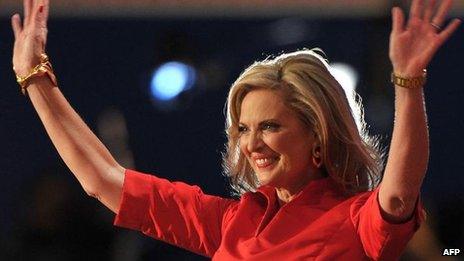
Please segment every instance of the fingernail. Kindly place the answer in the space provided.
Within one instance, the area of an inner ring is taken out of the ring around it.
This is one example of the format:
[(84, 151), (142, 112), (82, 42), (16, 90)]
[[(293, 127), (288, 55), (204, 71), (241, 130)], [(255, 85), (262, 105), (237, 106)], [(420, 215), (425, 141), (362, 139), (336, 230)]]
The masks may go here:
[(43, 7), (45, 6), (40, 6), (39, 8), (39, 12), (42, 13), (43, 11)]

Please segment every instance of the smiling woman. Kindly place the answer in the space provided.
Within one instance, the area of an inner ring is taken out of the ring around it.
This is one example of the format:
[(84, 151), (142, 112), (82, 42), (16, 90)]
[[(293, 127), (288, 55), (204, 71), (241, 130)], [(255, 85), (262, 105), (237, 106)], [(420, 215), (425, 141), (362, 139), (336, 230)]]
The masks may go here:
[(241, 152), (246, 156), (247, 160), (258, 180), (260, 185), (267, 185), (275, 187), (280, 199), (284, 202), (289, 202), (294, 195), (306, 184), (312, 179), (322, 178), (319, 166), (312, 159), (312, 151), (319, 146), (316, 137), (312, 132), (285, 103), (280, 92), (262, 89), (258, 89), (248, 93), (243, 100), (241, 109), (239, 133), (239, 140)]
[[(292, 121), (292, 128), (286, 130), (285, 145), (298, 146), (292, 149), (294, 153), (289, 159), (286, 154), (279, 160), (280, 164), (295, 171), (295, 165), (306, 168), (298, 171), (307, 172), (299, 177), (306, 177), (303, 184), (312, 179), (329, 175), (344, 187), (346, 194), (364, 191), (376, 186), (380, 178), (382, 158), (377, 141), (368, 135), (365, 127), (360, 134), (355, 120), (351, 112), (349, 102), (341, 86), (330, 73), (328, 63), (314, 50), (303, 50), (252, 64), (233, 85), (230, 91), (228, 101), (228, 126), (227, 131), (229, 138), (228, 151), (224, 160), (232, 180), (233, 186), (238, 193), (257, 188), (263, 181), (256, 179), (254, 165), (250, 158), (254, 156), (243, 147), (242, 127), (245, 122), (241, 119), (252, 120), (265, 120), (266, 116), (279, 116), (279, 120)], [(240, 143), (242, 153), (236, 153), (238, 143)], [(358, 121), (364, 128), (364, 122), (361, 117)], [(254, 155), (260, 154), (256, 150)], [(267, 135), (273, 137), (279, 135)]]
[(49, 0), (24, 0), (24, 22), (17, 14), (12, 17), (12, 25), (15, 37), (13, 63), (18, 82), (31, 101), (60, 155), (88, 194), (97, 198), (115, 213), (115, 225), (140, 231), (145, 234), (217, 260), (397, 260), (423, 219), (423, 210), (419, 198), (419, 192), (428, 162), (428, 135), (423, 88), (426, 81), (426, 68), (437, 50), (459, 26), (460, 20), (455, 20), (441, 30), (452, 0), (445, 0), (436, 5), (434, 1), (413, 0), (407, 24), (403, 12), (398, 7), (392, 10), (393, 25), (390, 40), (390, 57), (393, 67), (392, 80), (395, 90), (395, 122), (388, 160), (380, 183), (381, 157), (376, 144), (364, 131), (359, 132), (344, 91), (331, 74), (324, 59), (314, 51), (305, 50), (283, 55), (251, 65), (232, 86), (228, 97), (227, 134), (229, 139), (224, 159), (225, 168), (232, 180), (232, 184), (241, 195), (239, 200), (207, 195), (197, 187), (180, 182), (173, 182), (122, 167), (76, 113), (60, 91), (50, 61), (45, 53)]

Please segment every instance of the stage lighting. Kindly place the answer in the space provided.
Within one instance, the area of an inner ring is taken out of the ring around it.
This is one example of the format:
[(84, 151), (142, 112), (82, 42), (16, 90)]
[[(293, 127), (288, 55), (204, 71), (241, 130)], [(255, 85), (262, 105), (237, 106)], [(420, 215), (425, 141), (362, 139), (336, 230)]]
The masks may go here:
[(157, 100), (165, 102), (175, 99), (180, 93), (189, 89), (193, 87), (196, 79), (196, 73), (194, 68), (184, 63), (177, 61), (172, 61), (163, 64), (153, 71), (150, 83), (150, 89), (152, 97)]
[(344, 90), (351, 108), (351, 111), (354, 118), (357, 126), (360, 131), (363, 127), (361, 122), (362, 112), (357, 104), (357, 103), (361, 101), (357, 99), (360, 97), (356, 97), (356, 87), (358, 80), (358, 74), (355, 68), (349, 64), (343, 63), (332, 63), (331, 66), (330, 71), (335, 78), (340, 84)]
[(358, 74), (354, 67), (348, 64), (344, 63), (333, 63), (331, 64), (331, 68), (330, 70), (332, 74), (341, 85), (347, 94), (347, 95), (352, 93), (352, 92), (356, 90), (356, 87), (358, 79)]

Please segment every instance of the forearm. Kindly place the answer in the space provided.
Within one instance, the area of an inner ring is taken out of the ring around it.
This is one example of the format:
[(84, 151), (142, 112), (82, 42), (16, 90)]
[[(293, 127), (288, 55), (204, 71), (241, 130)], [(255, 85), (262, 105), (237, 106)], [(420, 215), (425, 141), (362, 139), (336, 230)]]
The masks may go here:
[[(394, 221), (403, 221), (413, 213), (414, 208), (427, 167), (429, 154), (429, 141), (425, 109), (423, 89), (418, 86), (412, 89), (395, 86), (395, 120), (388, 160), (379, 193), (379, 202), (384, 215)], [(421, 85), (420, 79), (423, 79), (423, 70), (427, 68), (435, 53), (459, 26), (462, 21), (455, 19), (445, 27), (443, 27), (447, 14), (452, 5), (452, 0), (441, 1), (437, 3), (430, 1), (412, 0), (409, 16), (407, 20), (401, 9), (397, 7), (392, 8), (392, 30), (390, 36), (390, 44), (389, 55), (395, 75), (410, 80), (409, 83), (420, 83), (415, 85)], [(402, 84), (400, 80), (397, 84)]]
[(38, 77), (31, 80), (28, 90), (28, 94), (46, 130), (58, 152), (66, 164), (79, 181), (82, 186), (87, 193), (97, 198), (104, 204), (113, 211), (117, 212), (119, 204), (123, 181), (124, 172), (124, 168), (117, 163), (109, 152), (69, 104), (58, 88), (54, 87), (46, 77)]
[(387, 213), (400, 219), (407, 218), (411, 214), (414, 208), (427, 167), (429, 154), (429, 141), (423, 89), (409, 89), (395, 86), (395, 119), (393, 133), (386, 167), (379, 194), (380, 204)]

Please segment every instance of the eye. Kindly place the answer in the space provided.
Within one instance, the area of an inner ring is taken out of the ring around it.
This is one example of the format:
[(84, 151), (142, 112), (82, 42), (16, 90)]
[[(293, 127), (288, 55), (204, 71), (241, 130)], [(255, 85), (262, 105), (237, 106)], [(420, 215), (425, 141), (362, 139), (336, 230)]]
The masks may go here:
[(280, 125), (276, 123), (270, 122), (264, 122), (262, 125), (262, 129), (264, 130), (273, 131), (277, 131), (280, 127)]
[(242, 125), (241, 124), (238, 128), (239, 135), (240, 134), (241, 134), (247, 131), (247, 127)]

